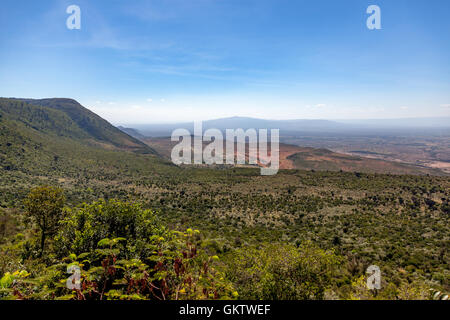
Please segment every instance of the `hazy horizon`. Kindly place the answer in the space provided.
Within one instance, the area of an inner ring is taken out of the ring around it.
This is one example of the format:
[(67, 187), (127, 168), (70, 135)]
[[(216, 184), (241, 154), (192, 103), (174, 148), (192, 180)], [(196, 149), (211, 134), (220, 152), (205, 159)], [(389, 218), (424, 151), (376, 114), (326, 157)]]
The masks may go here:
[(345, 119), (319, 118), (296, 118), (288, 119), (266, 118), (262, 118), (247, 116), (231, 116), (229, 117), (218, 118), (202, 119), (198, 120), (176, 121), (169, 121), (151, 122), (153, 121), (138, 123), (123, 123), (119, 122), (117, 123), (111, 122), (116, 126), (127, 126), (164, 125), (170, 125), (188, 123), (192, 123), (195, 121), (200, 121), (204, 122), (221, 120), (242, 119), (246, 119), (266, 121), (310, 121), (326, 121), (339, 123), (346, 124), (370, 122), (389, 121), (398, 121), (419, 120), (423, 120), (434, 121), (437, 123), (445, 122), (445, 128), (446, 127), (450, 127), (450, 122), (445, 121), (450, 121), (450, 116), (446, 117), (414, 117), (392, 118), (387, 118)]

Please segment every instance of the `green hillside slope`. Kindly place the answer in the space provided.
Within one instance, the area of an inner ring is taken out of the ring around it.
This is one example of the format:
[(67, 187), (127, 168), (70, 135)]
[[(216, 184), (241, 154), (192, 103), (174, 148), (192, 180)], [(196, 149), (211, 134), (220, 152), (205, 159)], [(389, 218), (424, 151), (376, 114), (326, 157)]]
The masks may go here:
[[(109, 147), (122, 149), (145, 153), (154, 153), (153, 150), (140, 141), (132, 137), (115, 127), (105, 120), (83, 106), (73, 99), (57, 98), (51, 99), (8, 99), (11, 101), (25, 102), (26, 106), (20, 106), (20, 108), (26, 108), (25, 114), (30, 112), (30, 105), (35, 106), (33, 109), (38, 109), (35, 107), (42, 107), (38, 110), (44, 110), (45, 113), (51, 113), (50, 110), (61, 112), (73, 122), (72, 125), (78, 127), (85, 135), (79, 138), (87, 138), (102, 143), (104, 147)], [(47, 120), (53, 118), (48, 116)], [(64, 126), (61, 128), (67, 128)]]
[[(96, 128), (92, 125), (97, 121), (95, 114), (91, 119), (91, 128), (96, 130), (99, 136), (104, 136), (103, 140), (98, 139), (81, 127), (64, 111), (47, 107), (37, 106), (18, 100), (0, 98), (0, 192), (7, 198), (14, 199), (7, 194), (17, 194), (35, 184), (48, 183), (55, 181), (73, 181), (82, 184), (81, 180), (88, 178), (96, 184), (100, 181), (106, 181), (134, 177), (156, 176), (159, 171), (165, 172), (176, 169), (172, 164), (156, 156), (151, 148), (134, 143), (134, 139), (123, 133), (116, 134), (109, 126), (113, 127), (102, 119), (100, 126)], [(101, 126), (107, 127), (105, 131), (100, 130)], [(109, 136), (108, 132), (114, 133)]]

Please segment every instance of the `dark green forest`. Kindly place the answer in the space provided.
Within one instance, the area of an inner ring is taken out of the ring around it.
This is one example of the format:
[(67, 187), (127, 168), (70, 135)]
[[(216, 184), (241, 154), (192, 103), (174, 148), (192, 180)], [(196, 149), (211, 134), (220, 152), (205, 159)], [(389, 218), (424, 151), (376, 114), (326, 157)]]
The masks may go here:
[[(178, 167), (159, 156), (153, 149), (124, 133), (70, 99), (23, 100), (1, 98), (0, 107), (0, 299), (351, 299), (443, 299), (449, 291), (449, 249), (450, 180), (448, 176), (378, 174), (356, 172), (281, 170), (276, 176), (260, 176), (259, 168), (237, 168)], [(366, 268), (371, 265), (380, 266), (382, 279), (380, 290), (368, 290)], [(67, 269), (76, 265), (80, 270), (80, 289), (69, 289)]]

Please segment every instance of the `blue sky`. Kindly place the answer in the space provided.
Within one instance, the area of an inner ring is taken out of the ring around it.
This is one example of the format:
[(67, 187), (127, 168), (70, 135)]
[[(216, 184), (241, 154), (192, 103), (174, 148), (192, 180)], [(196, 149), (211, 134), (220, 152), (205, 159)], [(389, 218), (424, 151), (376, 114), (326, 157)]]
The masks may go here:
[[(450, 116), (450, 0), (370, 0), (308, 0), (256, 0), (214, 0), (102, 1), (98, 0), (42, 1), (2, 0), (0, 10), (0, 96), (41, 98), (48, 97), (72, 97), (115, 124), (169, 122), (239, 116), (281, 119), (316, 118), (329, 119), (382, 118)], [(381, 8), (381, 30), (368, 30), (366, 26), (366, 8), (373, 3)], [(66, 29), (66, 8), (73, 3), (81, 8), (81, 30)]]

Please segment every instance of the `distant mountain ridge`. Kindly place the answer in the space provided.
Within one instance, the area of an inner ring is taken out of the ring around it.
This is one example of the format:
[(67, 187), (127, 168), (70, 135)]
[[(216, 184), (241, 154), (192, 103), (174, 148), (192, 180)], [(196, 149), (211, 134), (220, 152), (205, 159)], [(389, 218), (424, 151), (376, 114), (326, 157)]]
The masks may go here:
[[(307, 131), (320, 132), (325, 128), (328, 130), (343, 130), (348, 127), (348, 125), (328, 120), (310, 120), (306, 119), (290, 120), (270, 120), (245, 117), (231, 117), (225, 118), (203, 121), (202, 122), (203, 130), (214, 128), (223, 131), (226, 129), (234, 129), (241, 128), (245, 130), (250, 128), (257, 129), (279, 129), (284, 133), (295, 132), (305, 130)], [(157, 137), (170, 136), (173, 130), (180, 128), (184, 128), (193, 132), (193, 126), (194, 122), (186, 122), (182, 123), (155, 124), (141, 125), (129, 125), (128, 127), (136, 130), (142, 135), (150, 137)]]
[(135, 138), (140, 140), (141, 139), (145, 138), (138, 130), (131, 128), (127, 128), (122, 126), (118, 126), (117, 128), (131, 136)]
[[(221, 130), (241, 128), (245, 130), (250, 128), (259, 129), (280, 129), (280, 134), (285, 136), (303, 134), (313, 134), (317, 135), (326, 134), (358, 134), (362, 133), (367, 134), (384, 134), (388, 131), (394, 133), (404, 132), (429, 131), (437, 131), (441, 133), (450, 133), (450, 118), (425, 118), (421, 119), (417, 118), (406, 119), (366, 120), (333, 120), (307, 119), (281, 120), (273, 120), (244, 117), (231, 117), (202, 121), (203, 131), (212, 128)], [(183, 122), (181, 123), (151, 124), (143, 124), (127, 125), (127, 130), (133, 127), (134, 133), (147, 137), (159, 137), (170, 136), (175, 129), (184, 128), (193, 132), (193, 122)]]

